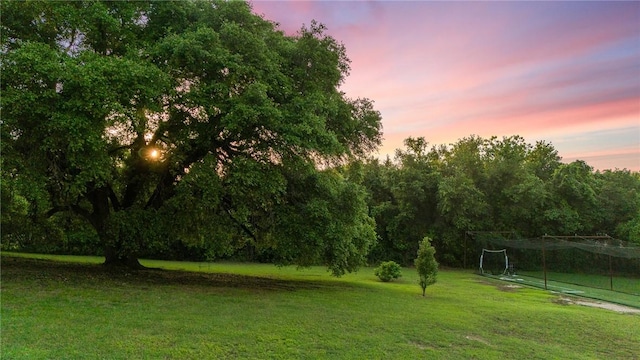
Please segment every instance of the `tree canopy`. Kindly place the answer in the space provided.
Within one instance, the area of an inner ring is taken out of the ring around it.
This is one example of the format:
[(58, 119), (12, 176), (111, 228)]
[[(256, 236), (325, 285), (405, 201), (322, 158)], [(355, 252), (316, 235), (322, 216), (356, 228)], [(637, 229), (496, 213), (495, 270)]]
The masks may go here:
[(107, 262), (135, 262), (149, 247), (162, 248), (174, 242), (205, 245), (214, 254), (223, 254), (244, 247), (266, 254), (275, 262), (305, 264), (323, 262), (337, 275), (359, 266), (375, 238), (361, 187), (350, 184), (337, 172), (317, 170), (322, 166), (364, 156), (379, 146), (381, 139), (380, 116), (369, 99), (350, 99), (338, 89), (350, 69), (344, 45), (325, 34), (323, 25), (313, 22), (293, 36), (285, 35), (276, 24), (252, 13), (250, 5), (243, 2), (209, 1), (150, 2), (79, 1), (75, 2), (2, 2), (2, 95), (3, 192), (30, 205), (30, 218), (36, 222), (68, 212), (88, 220), (104, 247)]

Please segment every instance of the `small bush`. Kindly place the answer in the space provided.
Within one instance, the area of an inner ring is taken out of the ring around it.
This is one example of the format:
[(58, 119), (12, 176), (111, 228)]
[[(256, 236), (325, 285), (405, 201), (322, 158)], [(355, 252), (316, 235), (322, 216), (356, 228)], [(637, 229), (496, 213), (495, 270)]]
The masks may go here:
[(402, 276), (401, 269), (400, 265), (393, 261), (389, 261), (383, 262), (374, 270), (375, 275), (383, 282), (388, 282), (394, 279), (396, 279)]

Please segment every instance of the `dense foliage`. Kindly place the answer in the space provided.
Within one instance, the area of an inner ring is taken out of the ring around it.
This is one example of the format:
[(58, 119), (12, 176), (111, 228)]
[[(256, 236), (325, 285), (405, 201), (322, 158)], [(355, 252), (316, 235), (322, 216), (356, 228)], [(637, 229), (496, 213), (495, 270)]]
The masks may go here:
[[(375, 238), (362, 187), (348, 182), (336, 171), (316, 169), (365, 155), (381, 143), (380, 116), (368, 99), (350, 99), (337, 89), (350, 69), (344, 46), (324, 33), (324, 26), (314, 23), (287, 37), (275, 24), (252, 13), (248, 3), (221, 1), (136, 2), (90, 1), (58, 2), (44, 1), (2, 2), (2, 152), (3, 242), (32, 244), (46, 241), (52, 231), (42, 231), (47, 227), (85, 232), (87, 223), (95, 235), (86, 238), (104, 251), (107, 263), (126, 263), (135, 266), (139, 256), (173, 253), (181, 249), (214, 257), (232, 254), (241, 249), (279, 263), (325, 263), (336, 275), (355, 269), (364, 259)], [(81, 217), (86, 225), (75, 223)]]
[(382, 161), (373, 159), (353, 167), (362, 173), (360, 182), (369, 190), (368, 202), (371, 215), (375, 218), (378, 241), (370, 255), (370, 261), (393, 260), (409, 266), (418, 249), (420, 239), (426, 234), (431, 238), (440, 262), (448, 266), (463, 266), (473, 248), (472, 242), (465, 238), (465, 231), (511, 231), (519, 237), (532, 238), (547, 234), (562, 235), (591, 235), (604, 234), (640, 245), (640, 173), (623, 170), (596, 171), (583, 161), (563, 163), (554, 147), (547, 142), (527, 143), (519, 136), (485, 139), (472, 135), (448, 146), (442, 145), (430, 147), (424, 138), (407, 138), (404, 149), (398, 149), (393, 160)]

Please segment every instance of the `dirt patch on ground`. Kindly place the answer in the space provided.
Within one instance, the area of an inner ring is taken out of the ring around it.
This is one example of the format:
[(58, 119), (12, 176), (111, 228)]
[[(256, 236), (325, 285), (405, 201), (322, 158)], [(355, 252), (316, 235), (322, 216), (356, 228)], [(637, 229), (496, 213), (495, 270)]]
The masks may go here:
[(413, 340), (408, 342), (410, 344), (421, 350), (426, 350), (424, 349), (433, 348), (420, 341)]
[(554, 302), (559, 304), (566, 305), (570, 305), (574, 304), (577, 305), (593, 307), (605, 309), (625, 314), (640, 314), (640, 309), (635, 308), (617, 304), (609, 303), (605, 302), (574, 298), (564, 297), (562, 296), (555, 299), (554, 298)]
[(508, 284), (504, 285), (498, 285), (497, 288), (502, 291), (504, 291), (511, 292), (516, 290), (522, 288), (522, 286), (513, 284)]
[(498, 290), (508, 292), (512, 292), (517, 290), (518, 289), (522, 288), (522, 286), (521, 285), (513, 284), (506, 284), (489, 281), (479, 280), (478, 282), (485, 285), (495, 286)]
[(490, 343), (486, 340), (478, 336), (470, 335), (464, 337), (468, 340), (475, 341), (476, 341), (481, 343), (485, 345), (490, 345)]

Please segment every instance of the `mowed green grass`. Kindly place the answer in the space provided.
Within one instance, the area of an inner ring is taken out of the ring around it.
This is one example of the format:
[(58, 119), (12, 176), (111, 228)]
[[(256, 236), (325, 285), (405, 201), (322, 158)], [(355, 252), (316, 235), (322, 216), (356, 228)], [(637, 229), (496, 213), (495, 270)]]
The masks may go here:
[[(573, 284), (608, 290), (610, 290), (612, 280), (614, 291), (621, 292), (633, 295), (640, 296), (640, 278), (616, 276), (611, 277), (603, 275), (582, 274), (576, 273), (547, 272), (547, 281), (554, 281), (569, 284)], [(520, 274), (541, 279), (544, 279), (544, 273), (541, 271), (521, 271)]]
[[(613, 291), (605, 289), (594, 287), (597, 280), (593, 281), (588, 277), (597, 277), (597, 275), (561, 274), (565, 276), (554, 278), (548, 276), (546, 290), (560, 294), (578, 296), (582, 298), (618, 304), (635, 308), (640, 312), (640, 280), (636, 279), (627, 279), (629, 292)], [(545, 284), (544, 279), (536, 276), (532, 276), (524, 272), (519, 272), (517, 275), (511, 276), (485, 274), (486, 277), (507, 281), (520, 286), (527, 286), (545, 289)], [(573, 279), (585, 279), (588, 286), (576, 284)], [(632, 287), (635, 281), (637, 288)], [(564, 281), (555, 280), (559, 278)], [(631, 292), (635, 290), (635, 294)]]
[(639, 355), (640, 316), (574, 305), (560, 305), (552, 293), (530, 288), (514, 289), (468, 272), (441, 270), (437, 283), (427, 289), (427, 297), (422, 297), (413, 269), (403, 269), (403, 278), (391, 283), (379, 283), (370, 267), (336, 280), (321, 267), (299, 270), (260, 264), (214, 264), (144, 261), (147, 266), (175, 270), (115, 271), (97, 265), (99, 258), (63, 258), (81, 262), (67, 263), (3, 256), (1, 266), (1, 359), (420, 359), (636, 359)]

